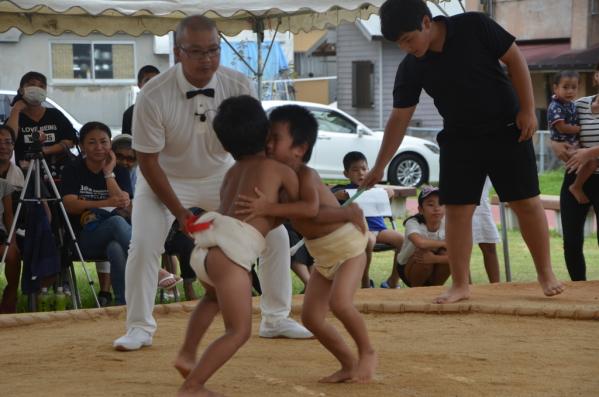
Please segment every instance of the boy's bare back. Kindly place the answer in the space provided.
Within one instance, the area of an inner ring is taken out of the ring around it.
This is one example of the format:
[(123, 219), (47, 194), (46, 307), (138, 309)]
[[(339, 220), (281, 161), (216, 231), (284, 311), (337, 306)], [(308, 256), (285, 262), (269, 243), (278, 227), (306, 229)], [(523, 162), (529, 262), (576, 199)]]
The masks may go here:
[[(318, 206), (340, 207), (339, 203), (334, 195), (328, 187), (324, 184), (316, 171), (306, 165), (302, 165), (297, 171), (297, 175), (299, 183), (299, 193), (300, 199), (305, 200), (307, 196), (315, 194), (317, 196)], [(326, 224), (317, 223), (313, 218), (298, 219), (292, 220), (293, 227), (298, 231), (307, 239), (315, 239), (329, 234), (343, 225), (343, 222), (330, 223)]]
[[(270, 202), (279, 202), (281, 194), (285, 194), (289, 200), (297, 200), (298, 194), (298, 178), (296, 174), (290, 167), (261, 155), (246, 157), (237, 161), (226, 174), (222, 184), (220, 193), (221, 203), (219, 210), (221, 214), (236, 218), (244, 221), (245, 216), (235, 215), (236, 206), (235, 202), (238, 195), (254, 196), (256, 188), (260, 190)], [(246, 222), (265, 235), (279, 223), (277, 218), (269, 216), (257, 216)]]

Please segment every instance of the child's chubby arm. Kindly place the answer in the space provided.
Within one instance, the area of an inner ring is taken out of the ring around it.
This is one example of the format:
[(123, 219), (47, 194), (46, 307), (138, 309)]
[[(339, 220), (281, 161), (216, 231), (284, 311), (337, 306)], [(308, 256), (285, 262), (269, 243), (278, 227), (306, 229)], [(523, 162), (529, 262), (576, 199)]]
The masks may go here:
[(417, 233), (410, 233), (407, 237), (414, 245), (416, 248), (424, 250), (433, 250), (441, 248), (446, 248), (446, 244), (444, 240), (434, 240), (428, 239)]
[(500, 59), (506, 65), (519, 101), (520, 109), (516, 117), (516, 124), (521, 132), (519, 142), (525, 141), (531, 138), (537, 128), (537, 120), (534, 111), (534, 104), (532, 84), (530, 75), (526, 61), (517, 45), (514, 42)]
[(566, 123), (565, 120), (559, 120), (553, 124), (553, 127), (557, 129), (560, 133), (565, 134), (579, 134), (582, 128), (578, 125), (574, 125)]
[(342, 222), (352, 222), (362, 233), (366, 233), (367, 229), (362, 209), (356, 203), (351, 203), (350, 205), (343, 207), (321, 206), (317, 216), (314, 220), (315, 223), (324, 224)]
[(246, 222), (258, 216), (269, 216), (292, 219), (309, 218), (313, 218), (318, 215), (320, 203), (318, 193), (318, 186), (322, 183), (317, 173), (313, 170), (307, 167), (303, 167), (297, 172), (297, 177), (299, 184), (299, 196), (297, 201), (284, 203), (280, 203), (269, 201), (262, 191), (257, 188), (255, 189), (256, 197), (252, 197), (244, 195), (238, 195), (236, 202), (237, 210), (236, 215), (247, 215)]

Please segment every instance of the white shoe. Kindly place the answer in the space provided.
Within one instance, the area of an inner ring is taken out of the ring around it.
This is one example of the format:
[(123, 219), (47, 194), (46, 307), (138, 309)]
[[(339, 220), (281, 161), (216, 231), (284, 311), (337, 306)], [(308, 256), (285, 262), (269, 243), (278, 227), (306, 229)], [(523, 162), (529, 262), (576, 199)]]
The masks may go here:
[(259, 331), (259, 336), (265, 338), (279, 338), (302, 339), (306, 339), (313, 338), (313, 334), (302, 325), (290, 318), (283, 318), (273, 323), (268, 321), (262, 320)]
[(152, 335), (148, 332), (140, 328), (131, 328), (126, 335), (120, 337), (113, 342), (113, 346), (116, 350), (121, 351), (129, 351), (138, 350), (142, 347), (152, 345)]

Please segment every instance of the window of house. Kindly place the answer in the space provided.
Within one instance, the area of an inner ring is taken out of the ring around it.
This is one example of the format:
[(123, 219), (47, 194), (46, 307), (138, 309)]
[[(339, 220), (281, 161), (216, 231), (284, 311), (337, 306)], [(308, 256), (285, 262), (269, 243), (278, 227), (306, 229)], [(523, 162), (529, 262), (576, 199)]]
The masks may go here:
[(51, 43), (52, 77), (54, 81), (89, 82), (114, 82), (135, 80), (135, 70), (134, 43), (116, 43), (92, 42), (90, 43)]

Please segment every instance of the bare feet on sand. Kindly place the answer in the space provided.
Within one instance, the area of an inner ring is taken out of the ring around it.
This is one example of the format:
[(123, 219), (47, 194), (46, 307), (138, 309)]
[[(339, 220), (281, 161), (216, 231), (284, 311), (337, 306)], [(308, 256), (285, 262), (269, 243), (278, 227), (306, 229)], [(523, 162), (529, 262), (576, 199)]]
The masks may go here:
[(570, 192), (575, 198), (579, 204), (586, 204), (590, 202), (589, 198), (588, 197), (584, 192), (582, 188), (574, 185), (570, 185), (568, 189), (569, 189)]
[(433, 300), (433, 303), (439, 304), (454, 303), (463, 300), (469, 299), (470, 295), (470, 290), (468, 285), (461, 287), (456, 287), (452, 285), (448, 290)]
[(551, 270), (548, 274), (544, 276), (540, 274), (538, 276), (538, 280), (542, 287), (543, 291), (546, 296), (554, 296), (560, 294), (565, 290), (565, 286), (555, 276)]
[(359, 359), (358, 363), (354, 371), (352, 377), (351, 382), (360, 383), (369, 383), (373, 379), (378, 362), (376, 353), (373, 350), (369, 353), (363, 354)]
[(179, 352), (178, 356), (174, 359), (173, 365), (175, 368), (181, 375), (185, 380), (189, 374), (195, 366), (195, 358), (187, 355), (185, 353)]
[(177, 397), (185, 397), (189, 396), (198, 397), (224, 397), (223, 395), (211, 391), (202, 386), (194, 387), (189, 387), (184, 385), (177, 391)]
[(353, 368), (341, 368), (341, 369), (330, 375), (323, 378), (318, 381), (320, 383), (340, 383), (345, 382), (352, 379), (353, 372)]

